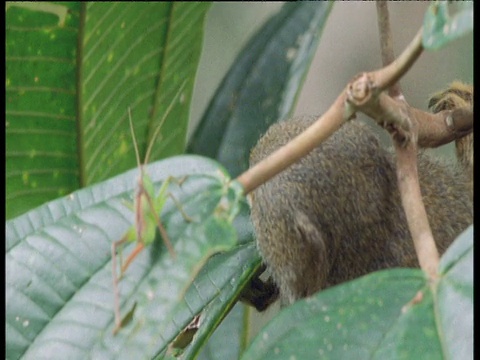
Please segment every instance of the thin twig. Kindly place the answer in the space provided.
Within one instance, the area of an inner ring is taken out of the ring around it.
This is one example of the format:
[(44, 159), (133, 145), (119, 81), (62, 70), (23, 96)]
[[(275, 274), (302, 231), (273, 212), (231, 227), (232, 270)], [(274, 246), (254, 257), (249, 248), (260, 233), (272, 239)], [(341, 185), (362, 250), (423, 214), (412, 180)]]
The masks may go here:
[[(388, 7), (388, 2), (383, 0), (376, 0), (377, 14), (377, 20), (379, 33), (381, 54), (382, 58), (382, 63), (384, 67), (392, 63), (395, 59), (393, 47), (393, 38), (390, 23)], [(399, 82), (396, 82), (389, 88), (388, 93), (392, 98), (399, 99), (403, 99), (403, 96)]]
[(379, 70), (372, 73), (375, 78), (378, 91), (382, 91), (387, 89), (397, 82), (404, 76), (423, 51), (422, 40), (422, 28), (417, 33), (412, 41), (396, 60), (387, 66)]

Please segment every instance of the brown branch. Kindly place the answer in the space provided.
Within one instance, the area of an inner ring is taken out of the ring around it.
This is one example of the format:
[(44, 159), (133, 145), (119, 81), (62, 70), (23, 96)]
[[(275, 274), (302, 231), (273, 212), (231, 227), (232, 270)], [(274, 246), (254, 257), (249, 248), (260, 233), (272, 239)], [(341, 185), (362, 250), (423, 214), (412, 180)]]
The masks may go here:
[(373, 89), (375, 86), (370, 73), (365, 73), (360, 75), (349, 87), (351, 89), (347, 101), (354, 106), (356, 111), (361, 111), (376, 121), (381, 126), (391, 133), (395, 140), (403, 143), (409, 140), (412, 126), (412, 119), (414, 119), (418, 128), (418, 134), (417, 143), (420, 148), (434, 148), (448, 143), (466, 135), (473, 131), (473, 113), (471, 109), (467, 108), (463, 108), (452, 110), (445, 110), (434, 114), (411, 107), (406, 102), (393, 99), (384, 93), (381, 93), (375, 96)]
[(402, 203), (421, 269), (427, 273), (430, 279), (436, 279), (439, 260), (439, 255), (428, 220), (420, 189), (417, 167), (417, 148), (414, 141), (410, 141), (407, 146), (401, 145), (397, 142), (394, 142), (397, 156), (397, 179)]
[(421, 148), (434, 148), (449, 143), (473, 132), (473, 112), (468, 109), (445, 110), (435, 114), (430, 114), (414, 108), (410, 108), (415, 115), (414, 115), (418, 120), (419, 132), (418, 143)]
[(310, 127), (287, 144), (277, 150), (269, 156), (257, 164), (240, 175), (237, 179), (243, 186), (245, 194), (247, 194), (279, 173), (306, 155), (343, 125), (345, 121), (352, 117), (353, 113), (348, 111), (344, 105), (346, 96), (344, 91), (331, 106), (326, 113), (313, 123)]
[[(363, 73), (349, 85), (347, 93), (347, 100), (355, 110), (363, 112), (373, 118), (392, 135), (397, 157), (397, 179), (402, 203), (421, 268), (427, 273), (430, 279), (436, 279), (439, 260), (439, 255), (428, 220), (420, 189), (417, 167), (417, 146), (426, 147), (438, 146), (459, 138), (473, 130), (473, 113), (471, 108), (461, 108), (453, 110), (446, 110), (433, 114), (427, 113), (409, 106), (405, 101), (396, 100), (384, 93), (377, 93), (378, 87), (375, 82), (375, 74)], [(382, 75), (383, 69), (375, 73)]]

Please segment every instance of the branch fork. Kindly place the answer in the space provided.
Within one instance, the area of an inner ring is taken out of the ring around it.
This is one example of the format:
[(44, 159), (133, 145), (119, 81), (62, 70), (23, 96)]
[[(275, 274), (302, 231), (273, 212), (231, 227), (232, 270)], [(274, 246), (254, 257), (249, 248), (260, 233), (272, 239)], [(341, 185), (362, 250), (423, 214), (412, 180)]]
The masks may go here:
[[(365, 113), (391, 134), (397, 157), (397, 179), (403, 205), (421, 268), (426, 272), (431, 280), (436, 279), (439, 260), (439, 256), (428, 221), (420, 190), (417, 169), (417, 148), (436, 147), (473, 132), (473, 109), (444, 110), (433, 114), (411, 107), (405, 100), (399, 86), (398, 81), (410, 68), (422, 53), (422, 29), (420, 29), (412, 41), (398, 58), (388, 63), (389, 59), (394, 59), (389, 37), (382, 38), (382, 56), (385, 66), (377, 71), (361, 73), (352, 79), (328, 110), (313, 124), (290, 142), (239, 176), (236, 180), (242, 184), (246, 195), (306, 155), (337, 130), (347, 121), (354, 118), (357, 111)], [(386, 6), (380, 5), (383, 13), (379, 13), (380, 34), (390, 33)]]

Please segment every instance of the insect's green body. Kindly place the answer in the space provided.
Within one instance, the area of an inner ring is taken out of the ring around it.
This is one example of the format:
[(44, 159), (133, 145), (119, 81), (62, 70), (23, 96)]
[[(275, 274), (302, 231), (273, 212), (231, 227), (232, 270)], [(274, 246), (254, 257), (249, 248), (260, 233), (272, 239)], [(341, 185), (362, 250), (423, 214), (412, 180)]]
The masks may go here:
[[(185, 84), (185, 82), (180, 88), (156, 129), (148, 146), (143, 165), (140, 161), (137, 143), (129, 108), (128, 110), (130, 127), (137, 161), (140, 171), (134, 204), (127, 205), (135, 213), (135, 222), (127, 231), (121, 240), (117, 241), (112, 244), (112, 271), (114, 291), (114, 309), (115, 321), (114, 334), (121, 328), (124, 322), (120, 316), (119, 293), (118, 286), (116, 254), (118, 248), (120, 251), (120, 278), (135, 258), (145, 247), (150, 245), (155, 239), (156, 231), (157, 227), (171, 255), (175, 258), (175, 252), (167, 233), (159, 217), (169, 195), (167, 189), (172, 178), (167, 178), (163, 183), (157, 195), (155, 196), (154, 186), (150, 178), (144, 169), (144, 164), (148, 162), (149, 157), (152, 146), (165, 120), (174, 104), (177, 100)], [(136, 246), (123, 264), (121, 250), (125, 243), (137, 242)]]

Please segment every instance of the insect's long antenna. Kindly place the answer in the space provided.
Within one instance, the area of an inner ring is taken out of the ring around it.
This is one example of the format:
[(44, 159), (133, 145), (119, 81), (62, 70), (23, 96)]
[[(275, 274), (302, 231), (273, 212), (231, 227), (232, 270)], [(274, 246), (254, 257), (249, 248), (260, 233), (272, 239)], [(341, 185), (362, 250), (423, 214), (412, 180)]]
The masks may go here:
[(128, 107), (128, 111), (130, 128), (131, 133), (133, 141), (136, 157), (138, 167), (140, 167), (141, 171), (142, 172), (143, 172), (142, 168), (142, 164), (140, 161), (140, 157), (139, 153), (138, 146), (134, 129), (131, 115), (131, 111), (130, 107)]
[(154, 132), (147, 149), (145, 157), (144, 163), (148, 163), (149, 158), (153, 144), (160, 131), (163, 124), (166, 120), (170, 112), (178, 99), (186, 84), (187, 80), (185, 80), (182, 84), (167, 108), (158, 125)]

